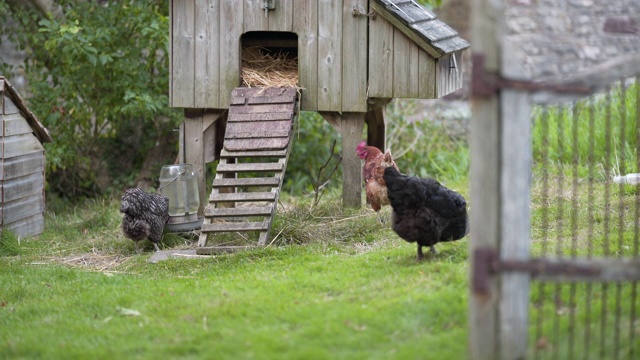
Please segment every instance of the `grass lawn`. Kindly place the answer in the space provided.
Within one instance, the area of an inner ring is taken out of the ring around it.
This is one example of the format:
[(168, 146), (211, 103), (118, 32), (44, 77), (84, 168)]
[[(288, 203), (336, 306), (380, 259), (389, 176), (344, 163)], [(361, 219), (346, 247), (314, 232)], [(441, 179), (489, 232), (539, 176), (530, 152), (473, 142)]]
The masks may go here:
[[(118, 201), (97, 201), (58, 215), (47, 215), (45, 232), (40, 238), (24, 240), (20, 243), (5, 241), (0, 259), (0, 358), (116, 358), (341, 359), (459, 359), (467, 357), (467, 239), (438, 246), (440, 253), (418, 264), (414, 246), (400, 239), (386, 226), (380, 225), (371, 210), (342, 210), (337, 200), (329, 200), (311, 213), (304, 204), (279, 213), (272, 235), (280, 233), (280, 244), (238, 254), (213, 256), (205, 259), (174, 259), (154, 264), (149, 263), (150, 246), (144, 254), (136, 254), (133, 242), (123, 237), (119, 230)], [(173, 248), (193, 246), (192, 241), (168, 234), (165, 241)]]

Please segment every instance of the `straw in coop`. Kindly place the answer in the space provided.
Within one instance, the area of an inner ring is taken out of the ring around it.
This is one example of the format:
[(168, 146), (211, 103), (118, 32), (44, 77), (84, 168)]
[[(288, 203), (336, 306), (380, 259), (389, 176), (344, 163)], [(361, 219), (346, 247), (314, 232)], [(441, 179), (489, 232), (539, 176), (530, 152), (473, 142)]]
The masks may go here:
[(281, 87), (286, 86), (293, 87), (297, 87), (298, 79), (298, 69), (297, 58), (289, 58), (287, 52), (282, 52), (272, 53), (261, 47), (250, 47), (243, 50), (242, 67), (242, 78), (245, 85), (249, 87)]

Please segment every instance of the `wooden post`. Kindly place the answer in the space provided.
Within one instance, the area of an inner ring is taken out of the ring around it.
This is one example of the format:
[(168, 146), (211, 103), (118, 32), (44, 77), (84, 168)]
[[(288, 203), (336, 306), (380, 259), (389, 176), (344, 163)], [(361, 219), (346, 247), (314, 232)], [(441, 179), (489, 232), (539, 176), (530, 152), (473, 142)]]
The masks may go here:
[[(180, 162), (192, 164), (198, 176), (198, 184), (200, 201), (200, 205), (198, 213), (202, 217), (204, 208), (208, 203), (208, 199), (206, 177), (206, 163), (216, 159), (219, 155), (219, 150), (222, 146), (217, 144), (220, 137), (217, 124), (220, 119), (226, 115), (226, 110), (185, 109), (185, 120), (181, 127), (180, 145), (179, 158)], [(214, 154), (206, 153), (214, 150)]]
[(318, 112), (322, 117), (341, 133), (342, 140), (343, 196), (343, 205), (350, 207), (360, 207), (362, 204), (362, 190), (363, 184), (361, 159), (356, 155), (355, 150), (358, 144), (362, 141), (362, 137), (366, 113), (349, 113), (327, 112)]
[[(531, 140), (530, 135), (530, 94), (504, 88), (481, 96), (474, 92), (472, 104), (473, 119), (471, 123), (471, 189), (472, 207), (483, 211), (471, 211), (471, 248), (472, 260), (471, 269), (474, 269), (474, 250), (481, 247), (497, 249), (502, 260), (524, 260), (529, 257), (530, 217)], [(529, 274), (521, 273), (505, 273), (492, 277), (489, 292), (485, 294), (474, 293), (472, 288), (469, 305), (470, 311), (470, 359), (526, 359), (528, 335)], [(509, 44), (503, 41), (503, 11), (496, 2), (484, 0), (473, 2), (472, 34), (476, 35), (472, 42), (473, 53), (485, 55), (485, 68), (473, 70), (491, 72), (507, 78), (517, 79), (524, 73), (519, 64), (511, 61), (513, 49), (508, 48)], [(485, 84), (476, 82), (472, 85), (481, 87)], [(474, 80), (482, 79), (474, 73)]]
[(342, 178), (343, 182), (343, 205), (349, 207), (361, 207), (362, 203), (362, 189), (363, 185), (361, 160), (355, 152), (356, 147), (362, 140), (364, 121), (366, 113), (342, 113), (340, 129), (342, 136), (342, 160), (343, 174)]
[(367, 124), (367, 144), (373, 146), (377, 147), (384, 152), (386, 149), (386, 136), (385, 131), (384, 110), (384, 106), (371, 110), (365, 114), (366, 116), (365, 120)]
[[(470, 125), (470, 150), (471, 154), (470, 173), (470, 193), (472, 201), (472, 208), (470, 212), (470, 253), (471, 261), (470, 268), (469, 325), (469, 359), (474, 360), (496, 360), (498, 345), (496, 316), (497, 318), (498, 285), (495, 278), (490, 279), (488, 294), (481, 294), (473, 292), (473, 280), (475, 264), (474, 252), (477, 248), (486, 247), (497, 248), (499, 243), (501, 194), (500, 183), (501, 152), (499, 130), (500, 97), (495, 94), (488, 97), (478, 97), (473, 93), (472, 100), (472, 119)], [(487, 71), (499, 71), (498, 45), (495, 23), (499, 13), (488, 0), (472, 1), (472, 52), (485, 54)]]

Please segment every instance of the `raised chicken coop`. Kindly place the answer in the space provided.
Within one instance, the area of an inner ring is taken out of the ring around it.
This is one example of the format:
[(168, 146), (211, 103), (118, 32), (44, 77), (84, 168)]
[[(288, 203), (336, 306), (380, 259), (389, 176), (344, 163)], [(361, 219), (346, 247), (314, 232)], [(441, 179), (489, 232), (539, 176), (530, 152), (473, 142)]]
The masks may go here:
[[(292, 124), (300, 111), (317, 111), (342, 134), (343, 205), (361, 207), (362, 188), (361, 163), (354, 150), (361, 140), (366, 123), (367, 143), (382, 148), (385, 144), (384, 106), (394, 98), (437, 99), (462, 87), (461, 54), (470, 45), (432, 12), (413, 1), (387, 0), (250, 0), (234, 1), (212, 0), (172, 0), (170, 4), (171, 38), (170, 102), (173, 107), (185, 108), (185, 117), (180, 140), (180, 161), (194, 165), (199, 175), (199, 187), (205, 190), (205, 164), (220, 159), (211, 195), (201, 191), (204, 219), (199, 246), (205, 246), (207, 233), (247, 230), (261, 231), (260, 245), (266, 241), (291, 147)], [(242, 225), (227, 221), (218, 223), (216, 219), (236, 219), (241, 216), (266, 216), (265, 221), (249, 221)], [(265, 206), (233, 209), (234, 203), (264, 201)], [(255, 179), (242, 178), (241, 173), (260, 173)], [(255, 186), (259, 191), (239, 191), (240, 186)], [(262, 83), (254, 81), (256, 72), (268, 80)], [(248, 164), (242, 159), (254, 159)]]

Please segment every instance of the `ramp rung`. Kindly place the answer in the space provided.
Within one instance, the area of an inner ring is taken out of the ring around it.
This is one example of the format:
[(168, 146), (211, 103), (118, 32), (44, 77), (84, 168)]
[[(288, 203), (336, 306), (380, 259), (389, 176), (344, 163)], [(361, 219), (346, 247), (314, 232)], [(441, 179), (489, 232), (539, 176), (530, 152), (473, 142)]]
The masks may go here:
[(267, 221), (263, 222), (236, 222), (218, 223), (202, 224), (201, 231), (206, 233), (211, 232), (231, 232), (254, 231), (266, 231), (269, 227)]
[(227, 151), (226, 149), (222, 149), (220, 156), (222, 158), (254, 158), (271, 157), (275, 157), (282, 158), (286, 157), (287, 152), (286, 150), (264, 151)]
[[(292, 140), (292, 125), (300, 112), (299, 91), (294, 87), (271, 88), (253, 88), (242, 87), (232, 90), (223, 147), (209, 199), (210, 204), (205, 210), (205, 216), (198, 243), (198, 254), (210, 254), (243, 250), (252, 247), (240, 246), (222, 246), (206, 247), (209, 233), (259, 232), (257, 246), (266, 246), (282, 184), (282, 180), (289, 156)], [(251, 191), (228, 193), (225, 189), (234, 190), (234, 188), (256, 190)], [(219, 207), (225, 203), (234, 203), (239, 206), (243, 201), (245, 206), (231, 207)]]
[(225, 187), (248, 186), (278, 186), (280, 182), (280, 177), (269, 177), (267, 178), (225, 178), (215, 179), (212, 184), (213, 188)]
[(243, 192), (241, 193), (212, 193), (209, 199), (210, 202), (233, 202), (256, 201), (275, 201), (276, 194), (272, 192)]
[(278, 172), (283, 170), (284, 166), (282, 163), (245, 163), (241, 164), (217, 164), (216, 172), (265, 172)]
[(261, 207), (247, 207), (225, 208), (206, 208), (204, 212), (205, 217), (223, 217), (246, 216), (268, 216), (272, 214), (273, 206), (263, 206)]

